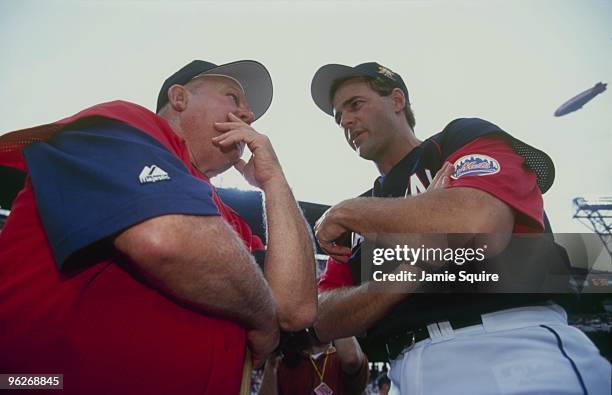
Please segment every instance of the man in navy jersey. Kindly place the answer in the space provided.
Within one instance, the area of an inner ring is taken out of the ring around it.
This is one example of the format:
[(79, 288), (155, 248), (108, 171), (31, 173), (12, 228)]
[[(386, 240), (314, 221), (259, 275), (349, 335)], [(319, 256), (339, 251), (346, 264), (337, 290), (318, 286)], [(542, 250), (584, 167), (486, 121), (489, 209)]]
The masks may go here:
[[(312, 98), (321, 110), (334, 117), (350, 147), (361, 157), (374, 162), (380, 174), (370, 191), (357, 198), (345, 200), (329, 209), (316, 225), (316, 237), (320, 244), (331, 256), (319, 284), (319, 314), (313, 330), (321, 341), (366, 333), (365, 343), (372, 339), (383, 345), (391, 362), (390, 377), (396, 391), (402, 394), (477, 394), (608, 393), (610, 386), (610, 366), (584, 334), (568, 325), (565, 310), (545, 295), (506, 295), (415, 293), (412, 285), (380, 284), (370, 278), (360, 278), (361, 255), (363, 249), (361, 234), (438, 234), (495, 235), (502, 242), (497, 251), (503, 258), (504, 245), (513, 233), (541, 233), (550, 231), (544, 214), (542, 194), (553, 184), (554, 168), (547, 155), (513, 137), (492, 123), (478, 118), (455, 119), (443, 131), (423, 141), (414, 135), (415, 119), (410, 106), (408, 91), (401, 76), (380, 64), (372, 62), (352, 67), (336, 64), (325, 65), (316, 72), (311, 87)], [(539, 264), (564, 264), (562, 253), (552, 244), (541, 251), (525, 251)], [(349, 232), (353, 234), (352, 250), (341, 242)], [(428, 268), (411, 267), (418, 276)], [(385, 287), (399, 287), (400, 293)]]
[[(165, 80), (157, 100), (157, 114), (135, 104), (119, 101), (100, 104), (57, 122), (4, 135), (0, 140), (0, 163), (27, 172), (26, 185), (14, 201), (12, 211), (0, 235), (0, 372), (24, 375), (45, 373), (63, 374), (63, 394), (238, 394), (246, 346), (250, 349), (254, 364), (259, 366), (278, 344), (279, 329), (297, 330), (310, 326), (316, 315), (315, 269), (311, 236), (268, 138), (249, 125), (266, 111), (272, 99), (272, 83), (266, 68), (256, 61), (238, 61), (221, 66), (196, 59)], [(268, 235), (267, 248), (236, 213), (222, 202), (209, 179), (233, 166), (264, 193)], [(253, 154), (247, 162), (240, 159), (245, 145)], [(263, 273), (256, 263), (255, 256), (262, 258)]]

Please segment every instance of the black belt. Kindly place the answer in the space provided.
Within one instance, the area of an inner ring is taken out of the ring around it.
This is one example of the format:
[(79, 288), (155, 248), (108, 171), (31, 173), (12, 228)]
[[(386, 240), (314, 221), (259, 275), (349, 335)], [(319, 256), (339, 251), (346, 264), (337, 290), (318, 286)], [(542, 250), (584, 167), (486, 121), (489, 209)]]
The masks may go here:
[[(407, 351), (411, 349), (416, 342), (429, 338), (429, 332), (426, 325), (415, 329), (410, 329), (395, 335), (390, 336), (385, 344), (387, 353), (389, 360), (392, 360), (398, 357), (404, 350)], [(482, 324), (482, 320), (480, 315), (462, 319), (452, 320), (446, 320), (442, 319), (435, 322), (441, 322), (448, 321), (454, 330), (470, 326)]]

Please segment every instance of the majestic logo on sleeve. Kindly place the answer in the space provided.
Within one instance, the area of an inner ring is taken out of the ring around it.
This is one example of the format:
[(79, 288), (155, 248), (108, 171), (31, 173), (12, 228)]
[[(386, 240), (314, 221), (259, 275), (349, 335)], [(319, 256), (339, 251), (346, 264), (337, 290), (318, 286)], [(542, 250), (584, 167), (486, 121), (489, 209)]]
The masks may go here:
[(149, 166), (145, 166), (141, 172), (139, 176), (139, 180), (141, 184), (150, 183), (154, 183), (160, 181), (166, 180), (170, 180), (168, 173), (163, 170), (156, 165)]
[(451, 176), (451, 178), (456, 179), (466, 176), (484, 176), (498, 173), (500, 170), (500, 166), (499, 162), (490, 156), (479, 154), (470, 154), (472, 155), (467, 155), (460, 158), (454, 163), (455, 172)]

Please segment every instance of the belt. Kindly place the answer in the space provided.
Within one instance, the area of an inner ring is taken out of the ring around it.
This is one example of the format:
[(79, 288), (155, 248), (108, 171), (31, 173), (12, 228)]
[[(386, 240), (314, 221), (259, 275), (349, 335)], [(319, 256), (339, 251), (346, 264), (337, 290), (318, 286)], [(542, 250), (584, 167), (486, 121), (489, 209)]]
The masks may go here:
[[(386, 341), (385, 346), (389, 360), (392, 360), (396, 358), (402, 353), (408, 351), (419, 341), (429, 338), (429, 332), (426, 326), (414, 329), (410, 329), (391, 336)], [(440, 320), (436, 322), (448, 321), (453, 329), (458, 329), (470, 326), (482, 324), (482, 319), (480, 315), (453, 320)]]

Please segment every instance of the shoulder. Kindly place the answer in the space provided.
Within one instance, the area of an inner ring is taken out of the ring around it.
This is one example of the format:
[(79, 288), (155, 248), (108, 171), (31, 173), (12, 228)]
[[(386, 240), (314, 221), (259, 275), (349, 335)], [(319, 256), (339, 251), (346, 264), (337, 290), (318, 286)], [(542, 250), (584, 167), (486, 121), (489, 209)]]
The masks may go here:
[[(56, 122), (55, 124), (61, 127), (61, 130), (72, 129), (76, 126), (87, 125), (93, 125), (110, 121), (114, 121), (117, 124), (121, 123), (130, 126), (138, 134), (146, 134), (152, 139), (161, 144), (187, 164), (189, 163), (187, 152), (181, 138), (176, 135), (166, 120), (149, 110), (137, 104), (118, 100), (92, 106), (72, 116)], [(126, 132), (125, 128), (122, 132)]]
[(439, 146), (443, 157), (446, 158), (458, 149), (474, 140), (487, 135), (497, 135), (505, 138), (510, 136), (505, 131), (495, 124), (480, 118), (458, 118), (447, 124), (442, 131), (434, 135), (429, 139)]
[(459, 118), (448, 123), (442, 131), (436, 135), (445, 140), (442, 141), (450, 142), (464, 140), (467, 142), (487, 134), (506, 134), (500, 127), (493, 123), (480, 118)]

